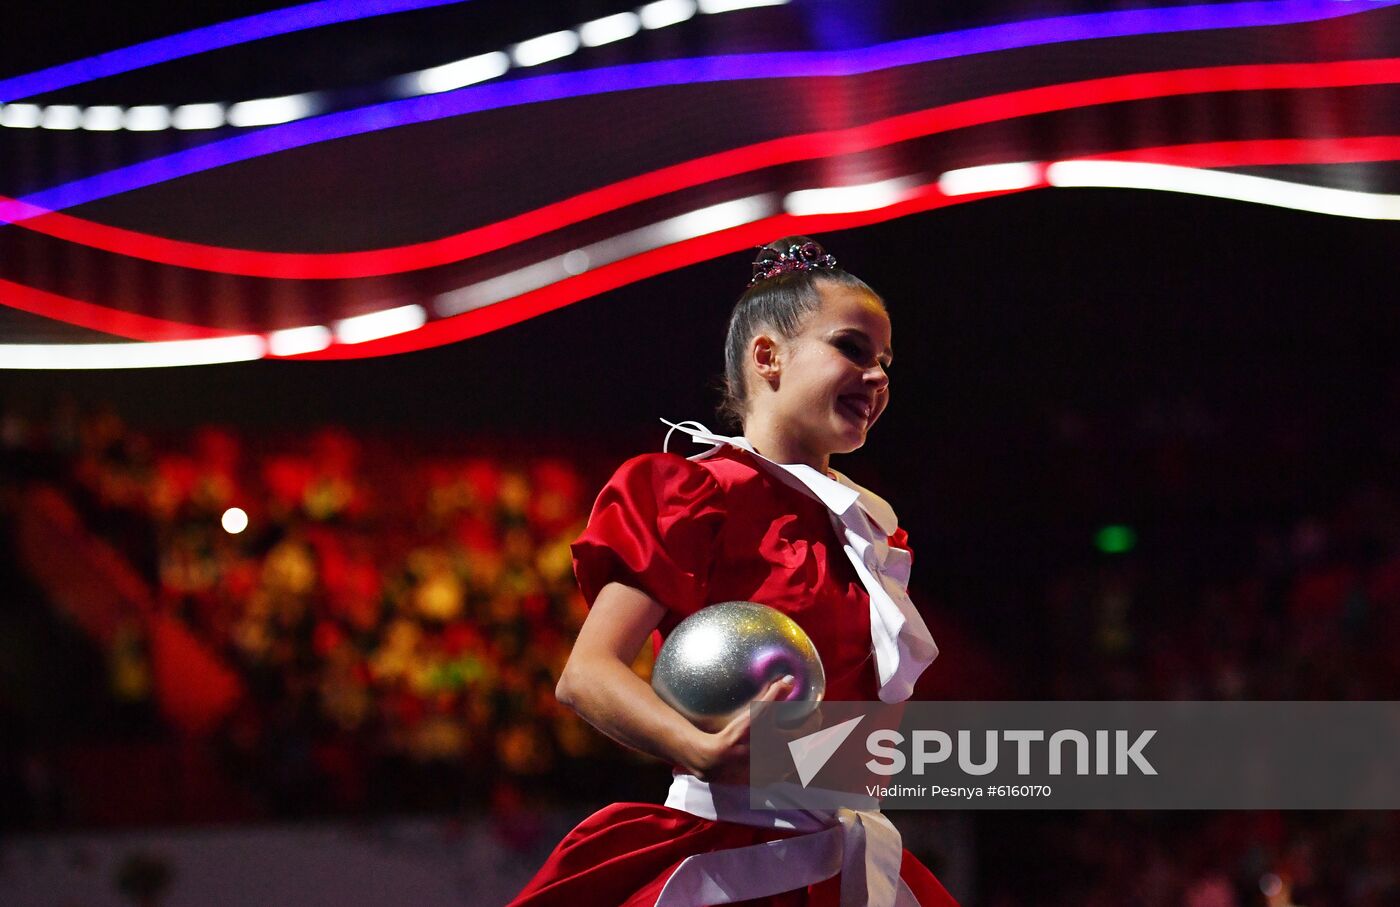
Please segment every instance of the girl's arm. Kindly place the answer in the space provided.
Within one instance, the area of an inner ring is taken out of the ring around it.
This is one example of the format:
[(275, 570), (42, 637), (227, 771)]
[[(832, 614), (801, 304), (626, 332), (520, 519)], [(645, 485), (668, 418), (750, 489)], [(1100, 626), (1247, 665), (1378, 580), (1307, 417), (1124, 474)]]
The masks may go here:
[[(704, 732), (660, 699), (649, 685), (632, 670), (631, 664), (666, 612), (665, 606), (637, 588), (613, 582), (599, 592), (564, 668), (556, 689), (556, 697), (604, 734), (618, 742), (684, 768), (706, 781), (744, 781), (747, 777), (749, 711), (745, 708), (718, 733)], [(790, 686), (779, 679), (765, 688), (756, 701), (772, 701), (790, 692)]]

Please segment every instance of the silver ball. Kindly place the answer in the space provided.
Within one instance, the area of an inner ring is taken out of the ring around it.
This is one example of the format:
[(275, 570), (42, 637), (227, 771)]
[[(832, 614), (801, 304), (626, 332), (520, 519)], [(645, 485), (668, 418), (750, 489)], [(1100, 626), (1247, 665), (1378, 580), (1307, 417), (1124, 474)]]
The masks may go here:
[(654, 663), (651, 683), (658, 696), (698, 726), (717, 731), (760, 693), (769, 682), (789, 674), (795, 678), (794, 688), (784, 701), (807, 701), (814, 710), (825, 692), (825, 672), (814, 644), (797, 623), (776, 609), (757, 603), (734, 601), (708, 606), (681, 621), (665, 641)]

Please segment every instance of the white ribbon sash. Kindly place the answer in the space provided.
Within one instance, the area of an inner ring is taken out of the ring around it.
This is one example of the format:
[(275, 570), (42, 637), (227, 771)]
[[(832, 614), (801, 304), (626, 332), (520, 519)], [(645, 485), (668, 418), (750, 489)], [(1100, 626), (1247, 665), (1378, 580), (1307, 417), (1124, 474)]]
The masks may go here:
[[(742, 785), (708, 784), (689, 774), (676, 774), (664, 805), (711, 820), (733, 822), (750, 826), (801, 831), (801, 835), (760, 844), (694, 855), (684, 860), (670, 876), (656, 902), (656, 907), (709, 907), (801, 889), (841, 873), (841, 907), (918, 907), (917, 899), (900, 876), (903, 848), (899, 833), (877, 808), (838, 807), (830, 811), (791, 809), (755, 809), (749, 806), (750, 788)], [(775, 798), (783, 798), (780, 785), (774, 787)], [(868, 806), (869, 798), (856, 797), (852, 799)]]
[(689, 459), (700, 460), (713, 455), (727, 445), (745, 450), (775, 478), (822, 501), (831, 512), (833, 525), (844, 542), (843, 547), (869, 597), (871, 634), (879, 682), (879, 698), (886, 703), (902, 702), (911, 696), (916, 680), (937, 656), (939, 650), (919, 613), (907, 595), (911, 558), (907, 551), (889, 546), (887, 537), (899, 528), (895, 512), (885, 500), (832, 470), (833, 479), (804, 464), (778, 464), (757, 453), (746, 438), (716, 435), (696, 421), (676, 423), (662, 420), (669, 428), (663, 450), (676, 430), (689, 435), (696, 443), (712, 445), (710, 449)]

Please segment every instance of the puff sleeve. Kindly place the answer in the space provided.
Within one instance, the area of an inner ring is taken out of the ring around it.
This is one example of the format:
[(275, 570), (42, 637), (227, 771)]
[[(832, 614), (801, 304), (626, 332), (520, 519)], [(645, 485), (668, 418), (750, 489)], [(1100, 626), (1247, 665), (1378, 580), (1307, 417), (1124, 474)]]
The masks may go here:
[(898, 527), (892, 535), (888, 536), (888, 543), (891, 547), (901, 549), (906, 552), (910, 564), (912, 565), (913, 555), (912, 549), (908, 540), (908, 535), (903, 527)]
[(709, 470), (678, 455), (662, 453), (639, 456), (621, 465), (596, 499), (586, 530), (572, 546), (575, 574), (585, 600), (591, 607), (601, 589), (611, 581), (638, 588), (683, 617), (708, 604), (708, 583), (725, 517), (724, 491)]

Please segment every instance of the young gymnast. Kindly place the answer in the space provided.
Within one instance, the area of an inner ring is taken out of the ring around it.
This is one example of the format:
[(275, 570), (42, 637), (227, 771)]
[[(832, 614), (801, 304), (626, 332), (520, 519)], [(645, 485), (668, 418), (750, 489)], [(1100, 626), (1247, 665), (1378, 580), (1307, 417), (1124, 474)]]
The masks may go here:
[[(897, 830), (875, 809), (751, 810), (747, 782), (749, 717), (746, 709), (716, 733), (700, 730), (662, 701), (629, 666), (654, 630), (665, 636), (685, 617), (710, 604), (733, 600), (758, 601), (790, 615), (812, 638), (825, 666), (827, 700), (903, 701), (938, 650), (905, 592), (911, 555), (889, 504), (830, 469), (830, 456), (858, 449), (888, 404), (892, 325), (881, 298), (808, 237), (782, 238), (759, 251), (750, 285), (733, 309), (727, 335), (724, 415), (743, 428), (741, 437), (716, 436), (695, 422), (672, 426), (711, 448), (690, 459), (666, 452), (639, 456), (623, 464), (603, 489), (573, 553), (577, 578), (590, 611), (558, 683), (557, 697), (609, 737), (671, 763), (674, 782), (664, 805), (618, 802), (587, 818), (564, 839), (512, 906), (700, 907), (704, 905), (939, 907), (956, 903), (928, 869), (902, 847)], [(782, 679), (763, 689), (759, 701), (779, 700), (793, 691)]]

